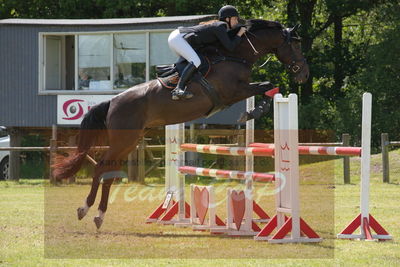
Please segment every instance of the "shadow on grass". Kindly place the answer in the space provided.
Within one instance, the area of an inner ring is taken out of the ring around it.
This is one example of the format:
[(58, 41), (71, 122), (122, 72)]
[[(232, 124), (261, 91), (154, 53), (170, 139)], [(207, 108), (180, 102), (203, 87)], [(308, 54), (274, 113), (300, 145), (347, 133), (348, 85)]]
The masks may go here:
[[(149, 233), (131, 232), (113, 232), (99, 231), (94, 233), (88, 233), (77, 231), (64, 231), (64, 233), (73, 235), (97, 237), (101, 236), (124, 237), (153, 238), (204, 238), (227, 239), (231, 240), (233, 239), (250, 240), (254, 238), (251, 236), (232, 236), (221, 234), (210, 234), (206, 235), (194, 234), (178, 234), (180, 233), (172, 234)], [(304, 245), (311, 246), (315, 246), (317, 245), (329, 249), (334, 249), (334, 244), (330, 245), (322, 243), (301, 243)], [(336, 238), (323, 239), (329, 241), (334, 241)], [(202, 231), (196, 231), (201, 233)]]
[[(101, 236), (111, 236), (116, 237), (118, 236), (146, 238), (150, 237), (155, 238), (180, 238), (184, 237), (191, 238), (215, 238), (234, 239), (232, 238), (239, 239), (250, 239), (253, 237), (239, 236), (231, 236), (220, 234), (201, 235), (199, 234), (178, 234), (180, 233), (172, 234), (149, 233), (131, 232), (109, 232), (99, 230), (101, 231), (93, 232), (94, 233), (75, 231), (64, 231), (64, 233), (73, 235), (88, 236), (92, 236), (96, 237)], [(204, 231), (195, 231), (200, 233)]]

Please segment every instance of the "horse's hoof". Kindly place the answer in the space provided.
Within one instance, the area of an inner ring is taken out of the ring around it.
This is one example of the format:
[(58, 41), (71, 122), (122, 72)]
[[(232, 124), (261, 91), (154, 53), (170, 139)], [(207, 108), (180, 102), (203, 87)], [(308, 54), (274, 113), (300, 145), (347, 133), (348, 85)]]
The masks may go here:
[(94, 222), (96, 225), (96, 226), (98, 230), (101, 226), (103, 222), (103, 219), (101, 217), (97, 216), (95, 217), (94, 218)]
[(77, 210), (78, 220), (80, 220), (86, 216), (87, 212), (87, 210), (83, 209), (85, 208), (79, 207)]

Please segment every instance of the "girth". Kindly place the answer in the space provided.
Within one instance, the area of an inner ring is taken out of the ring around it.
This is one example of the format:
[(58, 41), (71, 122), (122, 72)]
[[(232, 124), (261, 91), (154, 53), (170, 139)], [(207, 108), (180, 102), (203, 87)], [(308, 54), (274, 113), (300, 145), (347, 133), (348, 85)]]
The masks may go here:
[[(210, 117), (216, 113), (226, 108), (228, 106), (223, 104), (219, 94), (215, 89), (206, 79), (206, 78), (201, 75), (200, 74), (200, 78), (199, 83), (203, 86), (204, 90), (204, 91), (211, 101), (213, 105), (212, 107), (205, 115), (207, 118)], [(247, 65), (249, 65), (247, 61), (244, 59), (219, 55), (217, 56), (212, 58), (211, 62), (210, 60), (210, 65), (214, 65), (224, 61), (230, 61), (240, 63)]]

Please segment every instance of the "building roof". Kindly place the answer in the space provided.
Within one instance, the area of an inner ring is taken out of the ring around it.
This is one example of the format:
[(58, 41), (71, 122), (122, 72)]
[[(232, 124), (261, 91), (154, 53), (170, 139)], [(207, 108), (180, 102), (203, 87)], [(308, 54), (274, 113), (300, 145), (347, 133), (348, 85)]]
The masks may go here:
[(0, 20), (0, 24), (13, 24), (36, 25), (113, 25), (136, 24), (163, 23), (180, 22), (185, 22), (196, 21), (215, 18), (215, 15), (192, 15), (190, 16), (180, 16), (158, 17), (132, 18), (124, 18), (102, 19), (6, 19)]

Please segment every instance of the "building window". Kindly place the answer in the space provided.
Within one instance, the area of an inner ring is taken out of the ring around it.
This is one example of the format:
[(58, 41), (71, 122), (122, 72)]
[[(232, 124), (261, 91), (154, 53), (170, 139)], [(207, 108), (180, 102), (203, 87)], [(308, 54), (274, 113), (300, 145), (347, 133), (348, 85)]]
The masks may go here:
[(78, 87), (79, 90), (110, 90), (111, 88), (110, 70), (111, 64), (110, 35), (78, 35), (78, 70), (79, 68)]
[(44, 41), (44, 66), (43, 64), (44, 72), (44, 84), (43, 86), (45, 90), (74, 90), (74, 78), (75, 74), (74, 67), (74, 36), (69, 35), (63, 36), (55, 36), (51, 35), (49, 36), (45, 36)]
[(151, 31), (108, 33), (87, 33), (65, 34), (41, 33), (41, 64), (39, 84), (41, 93), (52, 92), (61, 93), (62, 91), (89, 92), (119, 91), (127, 89), (151, 79), (156, 79), (155, 66), (162, 64), (173, 64), (178, 56), (170, 50), (167, 42), (170, 30), (163, 31)]
[(141, 33), (139, 34), (114, 34), (113, 44), (114, 48), (114, 89), (125, 89), (144, 82), (146, 81), (146, 34)]
[(150, 79), (156, 79), (156, 74), (155, 67), (156, 65), (171, 64), (176, 62), (178, 57), (175, 53), (170, 50), (168, 43), (169, 32), (162, 33), (158, 32), (150, 33), (150, 76), (149, 74)]

